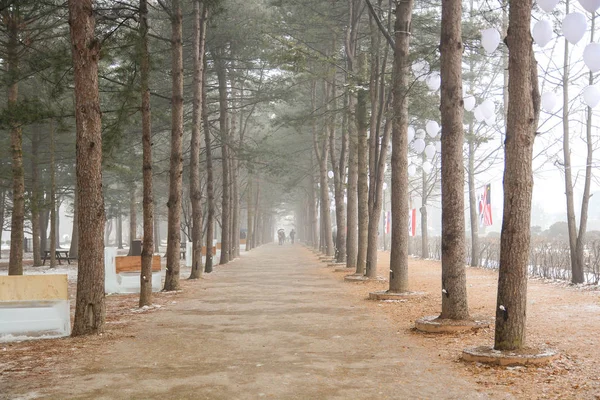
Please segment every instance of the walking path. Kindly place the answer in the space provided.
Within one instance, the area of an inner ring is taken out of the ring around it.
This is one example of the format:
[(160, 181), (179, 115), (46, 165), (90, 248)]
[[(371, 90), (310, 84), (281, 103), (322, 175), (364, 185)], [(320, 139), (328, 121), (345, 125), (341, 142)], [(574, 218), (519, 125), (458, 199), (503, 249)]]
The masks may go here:
[[(128, 328), (131, 339), (112, 342), (91, 351), (86, 364), (58, 369), (57, 374), (49, 377), (53, 385), (42, 391), (50, 398), (115, 399), (365, 399), (452, 399), (486, 398), (486, 394), (475, 392), (476, 385), (453, 372), (447, 361), (437, 360), (437, 352), (419, 346), (417, 339), (397, 328), (382, 315), (370, 312), (364, 301), (345, 294), (342, 283), (318, 273), (322, 266), (310, 252), (298, 245), (266, 245), (243, 255), (240, 259), (217, 269), (204, 280), (191, 283), (177, 298), (177, 303), (143, 317)], [(371, 336), (376, 330), (385, 333)]]

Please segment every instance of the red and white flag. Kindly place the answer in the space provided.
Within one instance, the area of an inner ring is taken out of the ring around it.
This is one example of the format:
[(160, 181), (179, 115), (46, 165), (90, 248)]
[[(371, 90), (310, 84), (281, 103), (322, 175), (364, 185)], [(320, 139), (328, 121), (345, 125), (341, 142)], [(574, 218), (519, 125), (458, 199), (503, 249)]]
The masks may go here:
[(416, 209), (411, 209), (410, 211), (409, 209), (408, 222), (408, 228), (409, 236), (413, 237), (416, 236)]
[(492, 217), (491, 198), (491, 184), (485, 185), (481, 194), (479, 198), (479, 219), (481, 227), (486, 226), (491, 226), (493, 223)]

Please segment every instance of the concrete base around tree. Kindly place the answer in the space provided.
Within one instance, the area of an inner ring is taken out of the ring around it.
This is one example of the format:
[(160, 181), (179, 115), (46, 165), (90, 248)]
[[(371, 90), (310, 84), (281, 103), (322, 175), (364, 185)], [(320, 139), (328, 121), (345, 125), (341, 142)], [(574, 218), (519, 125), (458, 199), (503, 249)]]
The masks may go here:
[(520, 365), (536, 365), (545, 364), (557, 358), (558, 352), (551, 349), (545, 349), (527, 348), (519, 350), (507, 351), (494, 350), (491, 346), (480, 346), (473, 348), (465, 349), (462, 353), (462, 359), (469, 362), (476, 362), (503, 366)]
[(415, 326), (418, 331), (429, 333), (451, 333), (467, 331), (476, 329), (485, 328), (490, 326), (490, 322), (485, 320), (463, 320), (441, 319), (437, 316), (426, 316), (415, 321)]
[(342, 272), (349, 273), (356, 270), (355, 269), (354, 267), (343, 267), (341, 268), (337, 268), (333, 271), (336, 272)]
[(370, 278), (364, 275), (354, 274), (344, 277), (345, 282), (346, 281), (386, 281), (386, 278), (379, 276), (378, 276), (374, 278)]
[(327, 267), (342, 267), (346, 265), (346, 263), (342, 262), (335, 262), (335, 261), (327, 264)]
[(422, 296), (426, 294), (425, 292), (413, 292), (409, 291), (405, 292), (396, 292), (382, 291), (373, 292), (369, 293), (369, 300), (398, 300), (410, 298), (415, 297)]

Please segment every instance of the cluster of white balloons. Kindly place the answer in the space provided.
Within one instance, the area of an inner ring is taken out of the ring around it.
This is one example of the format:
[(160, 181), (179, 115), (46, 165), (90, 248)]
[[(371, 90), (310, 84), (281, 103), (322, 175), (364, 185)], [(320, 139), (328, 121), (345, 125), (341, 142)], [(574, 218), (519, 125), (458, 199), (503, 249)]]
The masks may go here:
[[(433, 166), (429, 160), (433, 159), (436, 153), (441, 152), (441, 145), (440, 141), (436, 141), (433, 143), (426, 144), (425, 137), (428, 136), (432, 139), (434, 139), (438, 136), (440, 129), (439, 124), (435, 121), (428, 121), (426, 124), (425, 130), (422, 129), (416, 130), (411, 126), (408, 127), (408, 143), (412, 142), (411, 147), (416, 154), (420, 154), (424, 153), (428, 160), (424, 161), (421, 167), (426, 174), (428, 174), (432, 171)], [(416, 172), (416, 166), (413, 164), (409, 164), (408, 171), (409, 176), (414, 176)]]
[(463, 98), (464, 109), (469, 112), (473, 112), (475, 118), (479, 123), (484, 122), (488, 125), (493, 125), (495, 121), (495, 106), (494, 102), (489, 99), (484, 100), (482, 103), (476, 106), (476, 100), (474, 96), (465, 94), (464, 93)]
[[(587, 29), (587, 19), (582, 13), (576, 12), (572, 12), (565, 16), (562, 23), (562, 32), (566, 40), (572, 44), (577, 44), (583, 37)], [(546, 19), (540, 19), (534, 26), (532, 30), (532, 35), (536, 44), (543, 48), (552, 40), (554, 36), (551, 23)], [(596, 72), (600, 70), (600, 44), (594, 43), (589, 43), (584, 50), (583, 59), (585, 64), (592, 72)], [(584, 9), (593, 14), (600, 6), (600, 0), (579, 0), (579, 2)], [(558, 3), (558, 0), (538, 0), (537, 3), (542, 10), (548, 13), (552, 12)]]
[(441, 75), (437, 72), (430, 72), (430, 66), (428, 62), (424, 60), (419, 60), (414, 63), (411, 68), (417, 80), (424, 81), (430, 90), (435, 92), (440, 88), (441, 84)]

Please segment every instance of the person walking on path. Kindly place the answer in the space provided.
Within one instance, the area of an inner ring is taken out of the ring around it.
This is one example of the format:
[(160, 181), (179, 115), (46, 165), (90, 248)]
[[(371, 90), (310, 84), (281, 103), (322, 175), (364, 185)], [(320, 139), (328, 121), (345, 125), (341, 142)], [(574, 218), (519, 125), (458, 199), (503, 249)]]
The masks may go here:
[(291, 244), (294, 244), (295, 232), (295, 231), (296, 230), (292, 229), (289, 235), (291, 240)]

